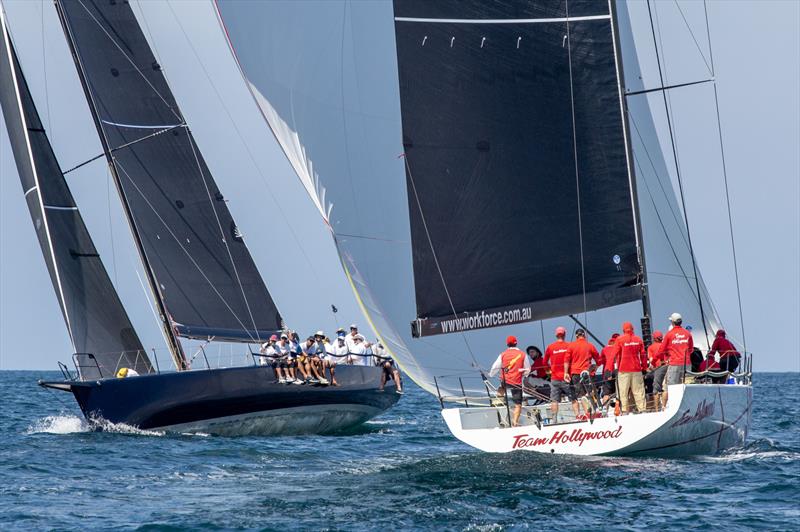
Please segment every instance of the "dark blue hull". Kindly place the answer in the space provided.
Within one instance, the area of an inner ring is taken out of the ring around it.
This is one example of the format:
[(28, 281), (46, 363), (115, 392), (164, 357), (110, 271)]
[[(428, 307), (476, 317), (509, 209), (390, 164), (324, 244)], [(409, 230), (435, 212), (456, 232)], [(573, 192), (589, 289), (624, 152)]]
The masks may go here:
[(159, 429), (181, 431), (198, 431), (223, 434), (282, 434), (321, 433), (344, 429), (361, 423), (383, 412), (395, 404), (399, 398), (394, 383), (389, 380), (384, 391), (379, 390), (381, 369), (376, 367), (352, 366), (339, 366), (336, 371), (337, 386), (289, 385), (277, 383), (273, 369), (266, 367), (242, 367), (157, 374), (127, 378), (41, 384), (71, 390), (87, 420), (97, 423), (123, 424), (143, 429)]

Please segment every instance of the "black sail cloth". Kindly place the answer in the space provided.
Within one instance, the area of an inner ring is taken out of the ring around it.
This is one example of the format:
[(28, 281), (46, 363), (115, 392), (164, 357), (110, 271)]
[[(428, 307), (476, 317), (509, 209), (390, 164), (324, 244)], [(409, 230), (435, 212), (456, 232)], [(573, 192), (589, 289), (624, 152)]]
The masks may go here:
[(46, 264), (75, 350), (81, 355), (78, 364), (82, 378), (114, 377), (117, 369), (123, 367), (133, 368), (141, 374), (152, 373), (153, 368), (102, 263), (67, 184), (46, 134), (4, 25), (0, 49), (0, 101), (21, 182)]
[(107, 145), (113, 152), (113, 161), (133, 218), (133, 224), (143, 243), (144, 253), (157, 281), (159, 292), (176, 332), (185, 336), (247, 341), (262, 339), (281, 327), (280, 315), (257, 270), (248, 250), (183, 118), (158, 64), (128, 3), (86, 0), (66, 0), (57, 3), (87, 82), (90, 102)]
[(607, 2), (569, 2), (569, 29), (565, 2), (539, 2), (513, 6), (476, 1), (425, 3), (395, 0), (396, 34), (417, 311), (416, 334), (423, 335), (502, 325), (607, 307), (637, 300), (640, 296), (637, 245), (611, 21)]

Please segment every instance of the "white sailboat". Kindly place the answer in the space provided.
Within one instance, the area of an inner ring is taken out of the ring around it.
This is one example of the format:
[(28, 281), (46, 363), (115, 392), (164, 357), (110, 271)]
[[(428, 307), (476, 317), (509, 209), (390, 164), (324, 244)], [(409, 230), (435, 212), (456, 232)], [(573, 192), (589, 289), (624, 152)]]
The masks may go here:
[[(519, 449), (570, 454), (693, 454), (715, 452), (745, 441), (753, 398), (747, 357), (730, 384), (683, 383), (671, 386), (666, 410), (580, 421), (562, 413), (558, 424), (539, 424), (548, 417), (539, 406), (526, 407), (521, 427), (510, 427), (507, 406), (490, 406), (493, 391), (483, 377), (508, 333), (537, 344), (554, 325), (580, 324), (601, 337), (619, 329), (621, 323), (638, 316), (643, 339), (649, 344), (651, 328), (677, 310), (691, 326), (695, 345), (704, 350), (722, 324), (699, 272), (693, 251), (671, 123), (669, 147), (662, 151), (652, 114), (657, 105), (667, 109), (666, 92), (695, 83), (668, 86), (657, 54), (659, 80), (642, 79), (630, 12), (650, 5), (583, 1), (487, 3), (482, 1), (306, 2), (216, 2), (220, 22), (257, 105), (331, 231), (349, 280), (367, 318), (410, 378), (442, 401), (443, 417), (456, 438), (485, 451), (502, 452)], [(679, 195), (675, 194), (669, 169), (674, 166)]]

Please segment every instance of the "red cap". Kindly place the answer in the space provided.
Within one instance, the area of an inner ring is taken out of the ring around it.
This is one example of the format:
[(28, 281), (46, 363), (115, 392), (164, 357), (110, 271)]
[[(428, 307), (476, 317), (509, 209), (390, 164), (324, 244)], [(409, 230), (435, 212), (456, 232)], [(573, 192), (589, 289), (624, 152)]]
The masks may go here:
[(277, 335), (273, 335), (270, 337), (270, 341), (277, 341), (278, 339)]
[(506, 344), (509, 346), (516, 346), (518, 342), (516, 337), (512, 335), (509, 335), (506, 340)]
[(726, 333), (723, 329), (719, 329), (716, 333), (716, 336), (719, 337), (726, 337)]
[(610, 338), (609, 343), (613, 343), (616, 339), (617, 338), (620, 336), (619, 333), (613, 333)]
[(657, 330), (653, 333), (653, 338), (656, 339), (663, 339), (663, 334), (661, 331)]
[(629, 322), (624, 322), (622, 325), (622, 329), (624, 333), (633, 333), (634, 329), (632, 324)]
[(555, 329), (555, 334), (557, 337), (560, 336), (565, 336), (567, 331), (565, 331), (567, 330), (563, 327), (560, 326)]

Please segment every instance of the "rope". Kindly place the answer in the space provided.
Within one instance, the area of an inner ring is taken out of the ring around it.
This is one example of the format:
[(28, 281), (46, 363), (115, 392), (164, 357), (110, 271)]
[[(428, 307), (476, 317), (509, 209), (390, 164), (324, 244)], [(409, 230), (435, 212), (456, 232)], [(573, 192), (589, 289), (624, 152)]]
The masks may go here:
[(580, 185), (577, 145), (577, 138), (575, 112), (574, 92), (573, 81), (573, 72), (571, 58), (571, 38), (569, 18), (569, 0), (565, 3), (566, 9), (566, 16), (567, 44), (570, 86), (571, 113), (573, 145), (575, 172), (578, 223), (579, 235), (579, 244), (581, 264), (581, 272), (582, 290), (584, 313), (584, 321), (587, 317), (588, 307), (586, 292), (585, 265), (583, 244)]
[[(671, 115), (671, 111), (668, 99), (667, 91), (662, 91), (662, 95), (664, 103), (668, 125), (670, 140), (676, 171), (684, 217), (686, 228), (687, 237), (695, 280), (695, 282), (701, 319), (707, 343), (710, 343), (705, 316), (697, 270), (696, 258), (693, 249), (683, 186), (678, 158), (677, 147), (675, 141)], [(647, 4), (650, 23), (654, 44), (661, 86), (665, 86), (664, 76), (661, 64), (661, 58), (659, 52), (659, 46), (656, 38), (656, 34), (650, 0), (647, 0)]]

